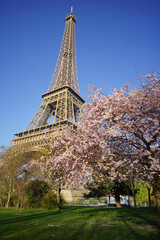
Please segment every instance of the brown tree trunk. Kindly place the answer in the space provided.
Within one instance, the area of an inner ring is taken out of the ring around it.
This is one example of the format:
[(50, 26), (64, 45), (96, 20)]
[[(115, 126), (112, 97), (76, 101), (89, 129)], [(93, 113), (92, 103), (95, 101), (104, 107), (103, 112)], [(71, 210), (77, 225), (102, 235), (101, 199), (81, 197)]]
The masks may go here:
[(109, 195), (109, 206), (110, 204), (110, 193)]
[(128, 206), (131, 206), (130, 197), (129, 192), (128, 195)]
[(8, 208), (9, 207), (9, 203), (11, 195), (12, 189), (12, 183), (13, 185), (12, 179), (9, 184), (8, 196), (7, 199), (6, 208)]
[(150, 208), (151, 206), (151, 194), (150, 196), (151, 187), (149, 186), (147, 186), (148, 194), (148, 202)]
[(20, 198), (18, 196), (18, 201), (16, 205), (16, 209), (18, 209), (20, 205)]
[(115, 194), (116, 206), (117, 208), (121, 208), (120, 197), (121, 196), (117, 193)]
[(153, 191), (155, 198), (156, 202), (156, 206), (158, 215), (158, 224), (160, 227), (160, 175), (159, 177), (158, 175), (157, 180), (155, 184), (153, 190), (155, 191)]
[(21, 195), (20, 208), (20, 214), (22, 214), (23, 201), (23, 192)]
[(156, 204), (158, 216), (158, 224), (160, 227), (160, 192), (158, 193), (157, 193), (155, 197), (156, 197)]
[(61, 200), (60, 195), (61, 189), (59, 185), (57, 187), (57, 205), (60, 209), (61, 206), (60, 205)]
[(137, 207), (136, 202), (135, 194), (134, 187), (134, 183), (132, 178), (131, 182), (131, 186), (132, 192), (134, 203), (134, 207)]

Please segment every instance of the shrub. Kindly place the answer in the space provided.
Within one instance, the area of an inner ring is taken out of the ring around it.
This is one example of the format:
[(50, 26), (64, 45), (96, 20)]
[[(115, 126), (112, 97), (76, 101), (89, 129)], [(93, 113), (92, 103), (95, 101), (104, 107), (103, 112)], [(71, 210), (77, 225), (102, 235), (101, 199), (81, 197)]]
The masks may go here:
[(43, 196), (42, 203), (42, 208), (50, 210), (55, 208), (57, 207), (57, 203), (56, 194), (52, 192), (54, 191), (49, 190), (51, 191), (49, 191)]
[(2, 192), (0, 194), (0, 207), (5, 207), (7, 200), (7, 194), (8, 193)]
[(42, 206), (42, 201), (44, 196), (48, 191), (50, 188), (46, 182), (38, 180), (34, 180), (32, 181), (27, 185), (26, 190), (27, 203), (28, 207), (37, 208), (41, 208)]
[(16, 207), (19, 201), (18, 200), (18, 196), (15, 194), (10, 197), (10, 202), (9, 203), (10, 207)]

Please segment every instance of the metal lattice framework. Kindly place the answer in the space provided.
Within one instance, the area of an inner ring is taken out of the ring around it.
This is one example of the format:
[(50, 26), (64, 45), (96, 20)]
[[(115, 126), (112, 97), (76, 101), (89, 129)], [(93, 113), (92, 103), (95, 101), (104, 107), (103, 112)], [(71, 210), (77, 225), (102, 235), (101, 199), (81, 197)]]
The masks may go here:
[(60, 50), (59, 56), (58, 59), (51, 83), (49, 87), (48, 92), (54, 90), (63, 86), (70, 86), (73, 90), (79, 94), (80, 94), (78, 80), (77, 73), (76, 58), (75, 37), (75, 27), (76, 19), (73, 14), (72, 12), (68, 15), (67, 15), (65, 19), (66, 25)]
[(15, 138), (12, 142), (12, 145), (17, 145), (25, 143), (30, 143), (33, 145), (39, 145), (43, 142), (42, 138), (46, 132), (51, 132), (55, 131), (60, 130), (71, 124), (75, 125), (78, 120), (78, 116), (84, 101), (81, 97), (79, 89), (77, 73), (76, 57), (75, 36), (75, 29), (76, 19), (72, 12), (71, 8), (71, 13), (66, 16), (65, 20), (66, 24), (63, 37), (59, 55), (54, 74), (51, 83), (47, 92), (41, 96), (44, 98), (41, 104), (33, 118), (25, 130), (26, 131), (20, 132), (15, 134)]

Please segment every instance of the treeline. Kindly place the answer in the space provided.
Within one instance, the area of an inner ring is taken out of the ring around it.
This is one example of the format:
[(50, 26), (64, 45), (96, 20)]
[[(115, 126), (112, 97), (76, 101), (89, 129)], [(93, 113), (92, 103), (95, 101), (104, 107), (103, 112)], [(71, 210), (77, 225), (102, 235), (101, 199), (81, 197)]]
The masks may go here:
[(48, 210), (52, 209), (57, 208), (57, 200), (56, 195), (52, 190), (49, 185), (45, 182), (37, 179), (38, 180), (32, 180), (28, 183), (26, 184), (23, 192), (23, 196), (17, 191), (16, 186), (13, 190), (10, 197), (9, 202), (8, 201), (8, 192), (2, 192), (1, 190), (0, 197), (0, 207), (7, 207), (14, 208), (22, 210), (22, 208), (27, 208), (44, 209), (48, 209)]
[[(57, 201), (57, 195), (56, 190), (51, 183), (47, 183), (38, 168), (28, 168), (28, 163), (33, 159), (38, 159), (44, 154), (36, 152), (26, 152), (24, 148), (14, 149), (10, 148), (6, 148), (2, 146), (1, 148), (0, 163), (1, 161), (0, 172), (0, 207), (4, 207), (6, 208), (11, 207), (19, 209), (21, 212), (23, 208), (53, 209), (58, 207), (62, 207), (64, 201), (61, 197), (59, 204)], [(115, 198), (117, 207), (121, 207), (120, 196), (124, 196), (128, 198), (128, 205), (141, 206), (149, 206), (154, 205), (155, 200), (151, 193), (152, 189), (151, 186), (143, 181), (136, 182), (120, 181), (122, 182), (114, 181), (110, 182), (109, 179), (102, 182), (100, 184), (94, 183), (86, 185), (87, 193), (88, 194), (84, 194), (84, 198), (94, 198), (98, 199), (105, 196), (114, 196)]]
[(57, 198), (56, 193), (50, 184), (48, 184), (40, 173), (39, 169), (31, 168), (30, 169), (28, 164), (32, 159), (39, 158), (43, 154), (39, 152), (26, 151), (26, 149), (22, 147), (15, 148), (9, 147), (11, 148), (6, 148), (3, 146), (1, 146), (0, 163), (0, 207), (6, 207), (4, 208), (12, 207), (22, 210), (22, 208), (34, 208), (53, 209), (61, 206), (63, 202), (61, 197), (59, 205), (57, 205)]
[(84, 198), (88, 199), (93, 198), (100, 199), (104, 197), (108, 197), (108, 201), (107, 203), (108, 205), (112, 205), (109, 198), (113, 197), (115, 198), (116, 204), (117, 207), (121, 207), (121, 197), (125, 197), (127, 201), (125, 205), (137, 207), (138, 206), (144, 207), (148, 207), (155, 206), (156, 204), (155, 199), (153, 195), (153, 190), (151, 186), (146, 182), (142, 181), (135, 181), (134, 183), (134, 187), (130, 186), (132, 185), (128, 181), (124, 181), (118, 182), (119, 181), (114, 181), (111, 183), (101, 182), (97, 187), (89, 186), (88, 187), (88, 193), (84, 194)]

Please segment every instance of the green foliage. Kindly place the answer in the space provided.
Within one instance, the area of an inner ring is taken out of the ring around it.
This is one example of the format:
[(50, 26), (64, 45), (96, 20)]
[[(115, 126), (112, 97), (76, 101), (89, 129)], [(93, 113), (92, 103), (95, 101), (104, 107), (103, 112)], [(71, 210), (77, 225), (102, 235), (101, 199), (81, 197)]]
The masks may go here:
[(56, 194), (52, 193), (54, 192), (50, 190), (51, 191), (49, 191), (43, 196), (42, 203), (42, 208), (50, 210), (56, 208), (57, 206), (57, 199)]
[[(137, 204), (140, 206), (148, 206), (148, 200), (149, 202), (148, 195), (148, 191), (147, 187), (150, 187), (148, 184), (142, 181), (137, 182), (135, 184), (135, 188), (137, 189), (136, 198)], [(153, 198), (152, 201), (153, 203)]]
[(61, 203), (57, 204), (57, 197), (56, 193), (55, 193), (51, 190), (49, 190), (43, 197), (42, 204), (42, 208), (50, 210), (53, 209), (58, 208), (62, 208), (65, 202), (63, 198), (60, 195), (60, 202)]
[(15, 194), (13, 194), (10, 199), (10, 207), (15, 207), (18, 203), (18, 196)]
[(45, 195), (48, 191), (50, 188), (46, 182), (38, 180), (34, 180), (30, 182), (29, 183), (26, 188), (26, 193), (27, 203), (28, 207), (37, 208), (41, 208), (42, 206), (42, 202)]
[(0, 207), (5, 207), (7, 200), (7, 193), (5, 192), (0, 192)]
[(126, 182), (123, 181), (119, 182), (118, 181), (114, 181), (111, 185), (111, 193), (114, 195), (120, 195), (124, 196), (130, 194), (128, 195), (132, 195), (131, 190), (131, 189), (130, 185)]
[(98, 185), (100, 186), (94, 187), (90, 186), (88, 187), (89, 193), (85, 194), (84, 193), (84, 197), (88, 199), (89, 198), (98, 198), (98, 199), (109, 194), (116, 195), (122, 195), (124, 196), (130, 194), (128, 195), (132, 195), (131, 189), (128, 183), (126, 182), (120, 181), (122, 182), (115, 181), (111, 183), (113, 184), (103, 182)]
[(107, 185), (103, 183), (99, 183), (101, 184), (97, 187), (88, 186), (90, 187), (88, 187), (89, 193), (83, 195), (85, 199), (86, 197), (87, 199), (91, 198), (98, 198), (98, 199), (102, 197), (108, 195), (106, 194), (110, 193), (110, 186), (108, 183)]
[(106, 181), (102, 181), (102, 182), (98, 184), (94, 183), (96, 184), (92, 183), (91, 185), (88, 185), (88, 189), (90, 191), (82, 196), (87, 199), (92, 198), (96, 198), (98, 199), (104, 196), (106, 196), (111, 193), (112, 186), (111, 185), (107, 179)]

